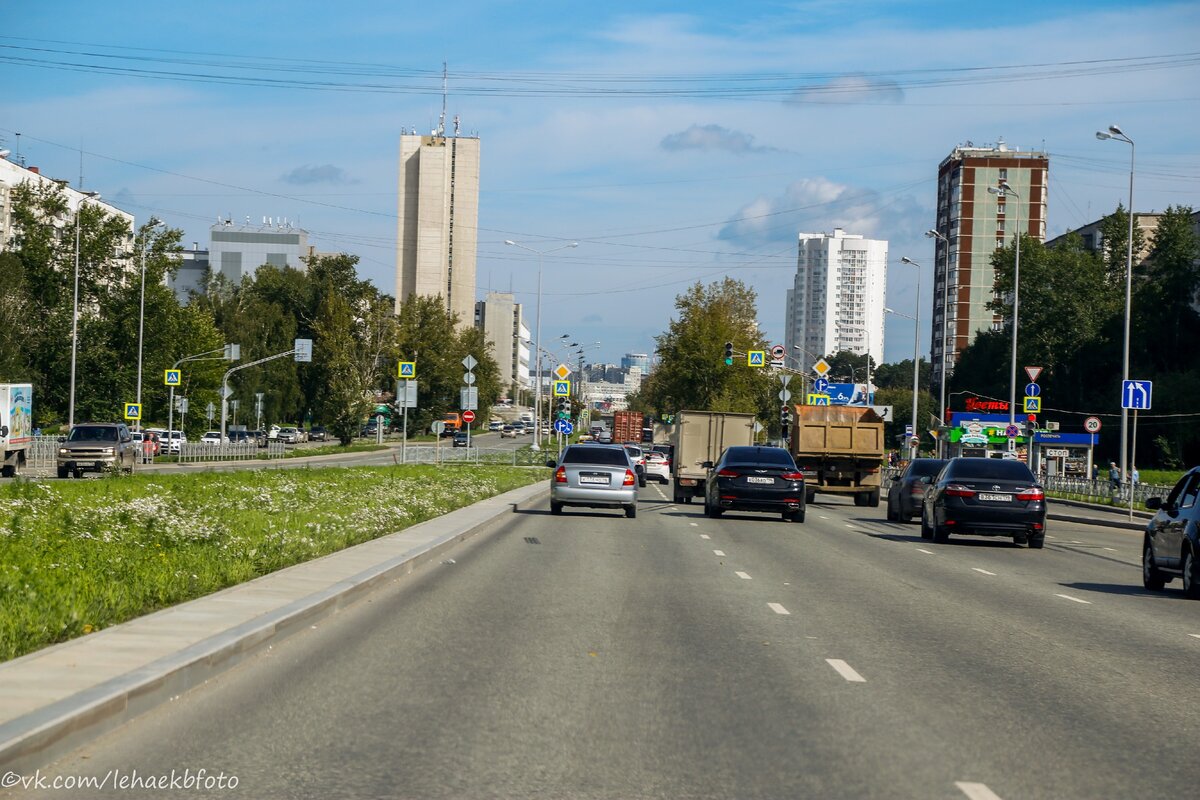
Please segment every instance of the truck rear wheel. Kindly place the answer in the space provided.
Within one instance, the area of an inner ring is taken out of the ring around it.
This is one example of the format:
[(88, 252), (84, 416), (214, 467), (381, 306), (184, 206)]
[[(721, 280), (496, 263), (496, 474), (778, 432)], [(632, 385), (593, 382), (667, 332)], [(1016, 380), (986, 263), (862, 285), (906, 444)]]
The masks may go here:
[(877, 508), (880, 504), (880, 489), (875, 489), (866, 496), (866, 505)]

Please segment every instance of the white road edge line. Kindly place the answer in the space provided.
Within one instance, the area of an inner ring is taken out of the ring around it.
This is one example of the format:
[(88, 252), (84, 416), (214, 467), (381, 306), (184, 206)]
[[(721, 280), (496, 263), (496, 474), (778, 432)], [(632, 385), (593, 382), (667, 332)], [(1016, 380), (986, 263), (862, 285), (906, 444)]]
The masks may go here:
[(920, 552), (933, 555), (934, 554), (936, 554), (934, 552), (923, 548), (915, 548)]
[(826, 659), (826, 662), (848, 682), (866, 682), (863, 677), (843, 660), (839, 659)]
[(745, 572), (741, 571), (738, 571), (734, 573), (740, 578), (746, 580), (752, 580), (751, 576)]
[(1056, 593), (1055, 596), (1072, 601), (1077, 603), (1084, 604), (1093, 604), (1089, 601), (1074, 597), (1066, 594)]
[(997, 574), (980, 568), (972, 568), (973, 570), (983, 574), (991, 576), (995, 576)]
[(988, 788), (985, 784), (970, 782), (960, 782), (955, 782), (955, 786), (963, 792), (969, 800), (1001, 800), (1001, 798)]
[(1190, 633), (1189, 632), (1188, 636), (1194, 638), (1200, 639), (1200, 634)]
[(726, 555), (722, 550), (716, 549), (712, 551), (714, 555), (723, 557)]
[(776, 613), (782, 615), (790, 615), (790, 612), (784, 607), (780, 604), (776, 603), (767, 603), (768, 607), (772, 609)]

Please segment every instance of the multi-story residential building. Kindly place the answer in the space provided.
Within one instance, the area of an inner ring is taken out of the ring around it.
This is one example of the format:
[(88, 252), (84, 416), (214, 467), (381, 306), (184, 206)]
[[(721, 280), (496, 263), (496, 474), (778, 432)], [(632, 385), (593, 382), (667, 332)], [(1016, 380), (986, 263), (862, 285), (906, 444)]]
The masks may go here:
[(626, 353), (621, 360), (621, 367), (626, 370), (635, 367), (639, 367), (643, 375), (649, 374), (651, 370), (651, 358), (649, 354), (639, 353)]
[(290, 267), (299, 270), (307, 269), (303, 259), (314, 254), (308, 243), (308, 231), (294, 227), (287, 221), (264, 217), (261, 224), (252, 224), (248, 217), (244, 223), (236, 223), (229, 219), (219, 221), (211, 226), (208, 262), (212, 269), (234, 284), (240, 283), (243, 277), (252, 277), (260, 266)]
[(515, 302), (513, 294), (504, 292), (488, 292), (484, 300), (475, 304), (474, 320), (476, 327), (483, 331), (492, 348), (492, 354), (498, 365), (505, 387), (514, 392), (531, 387), (529, 360), (530, 356), (529, 342), (530, 331), (523, 319), (522, 305)]
[(799, 238), (797, 270), (792, 289), (787, 290), (785, 322), (785, 346), (789, 354), (797, 356), (794, 345), (803, 351), (799, 356), (804, 362), (841, 351), (850, 351), (861, 355), (869, 352), (875, 363), (881, 363), (884, 349), (884, 313), (886, 290), (888, 241), (871, 239), (836, 228), (832, 234), (800, 233)]
[(210, 268), (209, 251), (195, 248), (182, 250), (174, 255), (178, 262), (174, 274), (168, 273), (166, 277), (168, 287), (174, 292), (180, 303), (187, 303), (193, 294), (202, 295), (207, 291), (207, 282)]
[[(996, 249), (1013, 240), (1018, 230), (1044, 242), (1046, 229), (1048, 155), (1040, 151), (1021, 151), (1002, 142), (992, 145), (976, 146), (969, 142), (956, 148), (938, 165), (937, 232), (946, 238), (936, 240), (931, 345), (932, 378), (935, 385), (941, 385), (943, 357), (947, 375), (951, 374), (958, 357), (979, 332), (1000, 329), (1005, 321), (986, 306), (994, 297), (994, 273), (990, 259)], [(989, 188), (998, 189), (1004, 181), (1015, 195), (988, 193)]]
[(455, 122), (456, 134), (449, 137), (439, 130), (428, 136), (402, 133), (400, 137), (396, 282), (397, 310), (410, 295), (442, 296), (448, 310), (456, 314), (461, 325), (472, 325), (475, 300), (478, 202), (480, 165), (480, 140), (476, 137), (460, 137)]
[[(1105, 245), (1102, 229), (1105, 218), (1103, 217), (1076, 229), (1047, 241), (1047, 247), (1053, 247), (1062, 244), (1071, 232), (1080, 235), (1084, 248), (1095, 253), (1103, 253)], [(1162, 216), (1162, 212), (1134, 212), (1134, 225), (1140, 230), (1143, 241), (1141, 252), (1132, 254), (1135, 266), (1143, 262), (1148, 255), (1153, 245), (1153, 237)], [(1192, 214), (1193, 229), (1200, 235), (1200, 210)]]

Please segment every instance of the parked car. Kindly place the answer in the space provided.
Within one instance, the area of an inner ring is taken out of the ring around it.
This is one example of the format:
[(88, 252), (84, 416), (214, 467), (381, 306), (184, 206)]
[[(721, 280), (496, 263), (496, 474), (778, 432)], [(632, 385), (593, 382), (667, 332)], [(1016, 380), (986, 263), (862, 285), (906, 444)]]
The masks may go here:
[(360, 429), (359, 436), (363, 438), (376, 438), (378, 433), (378, 426), (376, 421), (373, 419), (363, 425)]
[(461, 447), (467, 447), (469, 443), (468, 434), (464, 431), (459, 431), (454, 433), (452, 443), (454, 448)]
[(139, 454), (138, 445), (134, 442), (127, 426), (122, 423), (87, 423), (73, 426), (67, 436), (60, 441), (56, 461), (58, 478), (66, 478), (70, 474), (79, 479), (84, 472), (117, 468), (132, 473)]
[(268, 432), (268, 439), (273, 440), (278, 439), (279, 433), (282, 428), (278, 425), (271, 425)]
[(1024, 462), (1009, 459), (960, 457), (949, 460), (927, 489), (923, 501), (921, 537), (941, 543), (947, 542), (950, 534), (970, 534), (990, 536), (1011, 536), (1015, 542), (1038, 550), (1044, 546), (1046, 508), (1044, 490)]
[(285, 444), (295, 444), (299, 442), (301, 435), (298, 429), (293, 426), (285, 426), (280, 428), (277, 438)]
[(628, 518), (636, 518), (638, 477), (626, 451), (621, 446), (583, 445), (570, 445), (563, 450), (558, 460), (547, 461), (547, 466), (555, 470), (551, 483), (551, 514), (561, 515), (565, 507), (622, 508)]
[(516, 428), (512, 425), (506, 425), (501, 428), (500, 435), (501, 438), (516, 438), (517, 434)]
[(643, 450), (638, 444), (628, 444), (623, 445), (630, 458), (631, 462), (634, 464), (638, 479), (639, 486), (643, 487), (646, 485), (645, 466), (645, 458)]
[(208, 445), (220, 445), (229, 441), (229, 440), (221, 435), (220, 431), (207, 431), (200, 439), (200, 443)]
[(666, 484), (670, 482), (670, 463), (667, 458), (663, 453), (655, 451), (645, 453), (644, 475), (646, 480), (654, 479), (661, 483)]
[(889, 521), (910, 522), (914, 517), (920, 517), (926, 489), (947, 462), (945, 459), (927, 458), (918, 458), (911, 461), (902, 473), (893, 480), (887, 494), (887, 511), (886, 516)]
[(166, 453), (178, 456), (181, 452), (181, 445), (189, 441), (185, 433), (177, 430), (168, 432), (166, 440)]
[(727, 510), (754, 511), (780, 513), (784, 521), (804, 523), (806, 512), (806, 494), (803, 476), (790, 453), (785, 448), (761, 446), (731, 446), (726, 449), (716, 463), (707, 461), (702, 464), (709, 472), (705, 482), (705, 512), (709, 517), (718, 518)]
[(1166, 498), (1152, 497), (1146, 501), (1146, 507), (1156, 513), (1146, 527), (1143, 545), (1143, 584), (1148, 590), (1161, 590), (1177, 576), (1181, 578), (1184, 595), (1193, 599), (1200, 599), (1200, 467), (1195, 467), (1180, 478)]
[(320, 441), (324, 442), (328, 440), (328, 432), (324, 426), (313, 426), (309, 432), (309, 439), (312, 441)]
[(237, 430), (235, 431), (230, 431), (228, 435), (228, 441), (232, 444), (241, 444), (252, 443), (257, 444), (256, 432), (244, 430)]

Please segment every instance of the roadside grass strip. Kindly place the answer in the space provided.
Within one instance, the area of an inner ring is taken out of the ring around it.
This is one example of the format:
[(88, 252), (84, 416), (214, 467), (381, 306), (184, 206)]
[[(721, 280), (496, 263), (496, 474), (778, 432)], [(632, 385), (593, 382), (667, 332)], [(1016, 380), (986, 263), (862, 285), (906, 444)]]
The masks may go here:
[(14, 482), (0, 487), (0, 660), (6, 660), (400, 530), (492, 496), (545, 479), (545, 469), (401, 466), (138, 475), (97, 481)]

